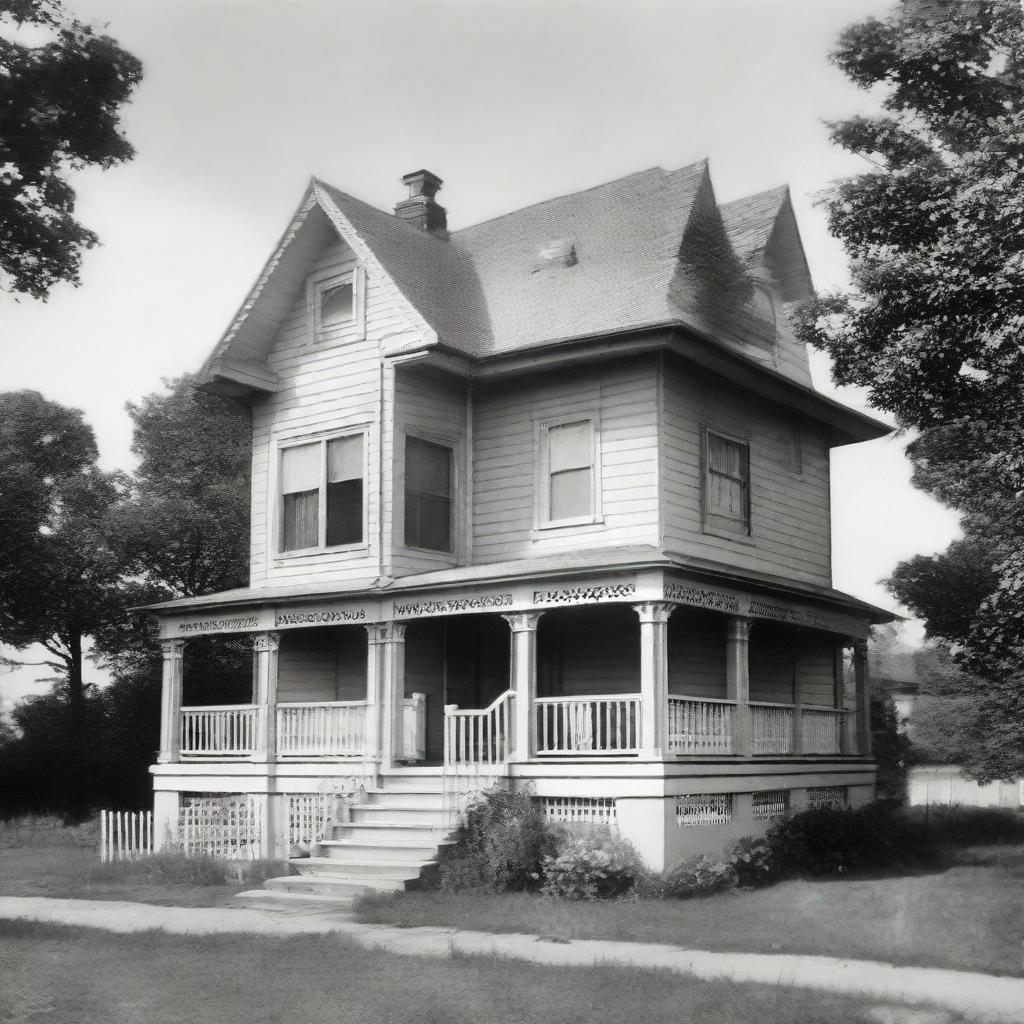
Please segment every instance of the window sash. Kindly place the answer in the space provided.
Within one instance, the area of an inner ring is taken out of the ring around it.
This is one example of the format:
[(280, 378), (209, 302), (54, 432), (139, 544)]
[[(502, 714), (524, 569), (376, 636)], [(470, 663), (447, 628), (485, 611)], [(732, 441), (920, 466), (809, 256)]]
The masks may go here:
[(279, 547), (281, 553), (359, 544), (363, 543), (365, 524), (364, 495), (364, 457), (365, 433), (358, 433), (280, 448), (280, 475), (281, 521)]
[(594, 421), (590, 418), (549, 425), (544, 429), (546, 485), (544, 516), (547, 523), (589, 521), (594, 518), (596, 501), (595, 482)]
[(454, 450), (450, 447), (409, 435), (405, 441), (404, 536), (406, 546), (444, 552), (453, 551), (452, 523)]
[(749, 494), (749, 445), (708, 431), (706, 437), (707, 466), (706, 475), (706, 512), (708, 516), (731, 521), (749, 528), (750, 517)]

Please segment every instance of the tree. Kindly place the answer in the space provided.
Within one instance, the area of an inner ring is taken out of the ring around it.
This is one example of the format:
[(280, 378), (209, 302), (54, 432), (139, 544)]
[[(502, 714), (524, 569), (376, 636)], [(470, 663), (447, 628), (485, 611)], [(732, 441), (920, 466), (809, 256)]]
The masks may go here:
[[(84, 673), (84, 641), (117, 616), (122, 603), (122, 570), (116, 554), (106, 542), (106, 517), (118, 498), (118, 479), (95, 466), (97, 452), (91, 429), (82, 420), (81, 413), (50, 402), (34, 391), (0, 394), (0, 521), (6, 541), (0, 561), (0, 640), (19, 651), (40, 644), (52, 659), (46, 663), (60, 673), (67, 711), (61, 731), (63, 747), (72, 764), (85, 764), (86, 687)], [(72, 769), (67, 778), (69, 811), (77, 815), (85, 809), (85, 772)]]
[(907, 450), (914, 464), (914, 483), (961, 512), (964, 540), (936, 558), (915, 559), (898, 567), (890, 582), (895, 593), (925, 619), (930, 636), (946, 643), (987, 707), (989, 724), (1016, 752), (1015, 758), (975, 762), (972, 770), (980, 780), (997, 773), (1024, 774), (1024, 723), (1013, 695), (1024, 672), (1024, 353), (1020, 340), (1024, 326), (1024, 13), (1014, 0), (901, 0), (891, 18), (854, 25), (843, 33), (832, 58), (855, 84), (882, 93), (882, 114), (852, 118), (830, 126), (834, 142), (870, 161), (871, 170), (838, 183), (825, 203), (831, 230), (843, 243), (850, 260), (852, 288), (808, 302), (794, 311), (799, 335), (832, 355), (836, 382), (866, 387), (870, 402), (919, 433)]
[[(120, 109), (142, 77), (142, 64), (113, 40), (70, 17), (56, 0), (0, 0), (0, 167), (0, 283), (9, 290), (43, 300), (59, 280), (77, 284), (83, 251), (97, 244), (97, 235), (74, 219), (75, 195), (67, 174), (91, 165), (106, 168), (133, 158), (134, 149), (119, 131)], [(49, 35), (48, 41), (36, 47), (17, 40), (25, 26)]]

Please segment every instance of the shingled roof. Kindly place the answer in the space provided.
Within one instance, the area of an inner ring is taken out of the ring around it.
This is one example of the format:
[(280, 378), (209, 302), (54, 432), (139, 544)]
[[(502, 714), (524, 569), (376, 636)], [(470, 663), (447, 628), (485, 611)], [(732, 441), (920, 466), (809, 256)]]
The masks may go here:
[[(777, 189), (717, 208), (706, 160), (671, 172), (653, 167), (592, 188), (552, 199), (451, 233), (428, 233), (314, 178), (300, 209), (250, 295), (204, 369), (207, 377), (228, 363), (255, 365), (265, 355), (275, 327), (293, 299), (311, 248), (320, 242), (328, 222), (356, 251), (358, 258), (380, 267), (423, 332), (425, 345), (439, 342), (472, 358), (503, 354), (547, 343), (670, 325), (707, 331), (707, 321), (680, 285), (680, 278), (701, 273), (701, 261), (681, 259), (692, 218), (706, 218), (710, 208), (723, 244), (708, 252), (707, 262), (724, 259), (748, 270), (767, 263), (789, 298), (810, 294), (810, 283), (786, 189)], [(571, 252), (571, 259), (538, 259), (544, 251)], [(718, 270), (707, 267), (710, 280)]]

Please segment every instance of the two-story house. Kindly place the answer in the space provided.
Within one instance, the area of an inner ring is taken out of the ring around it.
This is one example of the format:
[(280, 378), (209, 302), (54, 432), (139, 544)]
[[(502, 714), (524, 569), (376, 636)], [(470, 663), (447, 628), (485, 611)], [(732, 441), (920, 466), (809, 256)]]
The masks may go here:
[[(403, 879), (431, 859), (465, 796), (499, 778), (527, 785), (553, 821), (605, 822), (633, 841), (654, 869), (764, 829), (772, 817), (803, 806), (867, 801), (874, 795), (863, 646), (870, 625), (893, 617), (831, 587), (829, 450), (884, 435), (889, 428), (814, 391), (806, 353), (787, 324), (784, 303), (811, 295), (811, 281), (786, 188), (719, 206), (704, 161), (669, 173), (657, 167), (452, 232), (436, 196), (442, 181), (425, 170), (404, 177), (410, 193), (390, 214), (315, 180), (238, 314), (202, 369), (203, 386), (237, 397), (252, 409), (252, 578), (247, 588), (157, 606), (165, 656), (161, 753), (153, 769), (158, 837), (221, 828), (235, 850), (240, 827), (268, 856), (313, 843), (302, 871)], [(253, 700), (245, 705), (181, 707), (189, 640), (214, 635), (253, 638)], [(855, 687), (843, 686), (846, 647), (857, 666)]]

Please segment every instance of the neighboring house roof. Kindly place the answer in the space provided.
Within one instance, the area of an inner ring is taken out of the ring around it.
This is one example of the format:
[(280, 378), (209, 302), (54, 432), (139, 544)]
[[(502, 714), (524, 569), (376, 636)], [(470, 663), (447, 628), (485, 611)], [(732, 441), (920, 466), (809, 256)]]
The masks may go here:
[(882, 690), (916, 692), (921, 681), (916, 662), (918, 648), (910, 644), (902, 638), (898, 624), (876, 627), (868, 643), (868, 666), (871, 683)]
[[(473, 358), (508, 353), (554, 342), (661, 326), (681, 326), (708, 333), (732, 299), (720, 303), (714, 296), (746, 269), (767, 265), (788, 299), (810, 296), (812, 290), (786, 189), (777, 189), (717, 208), (706, 160), (669, 172), (654, 167), (590, 189), (554, 198), (458, 231), (429, 233), (314, 179), (298, 211), (260, 277), (203, 370), (209, 378), (224, 364), (256, 373), (275, 331), (294, 302), (313, 253), (337, 231), (365, 263), (383, 271), (427, 345), (439, 343)], [(553, 242), (571, 252), (572, 262), (537, 259)]]

